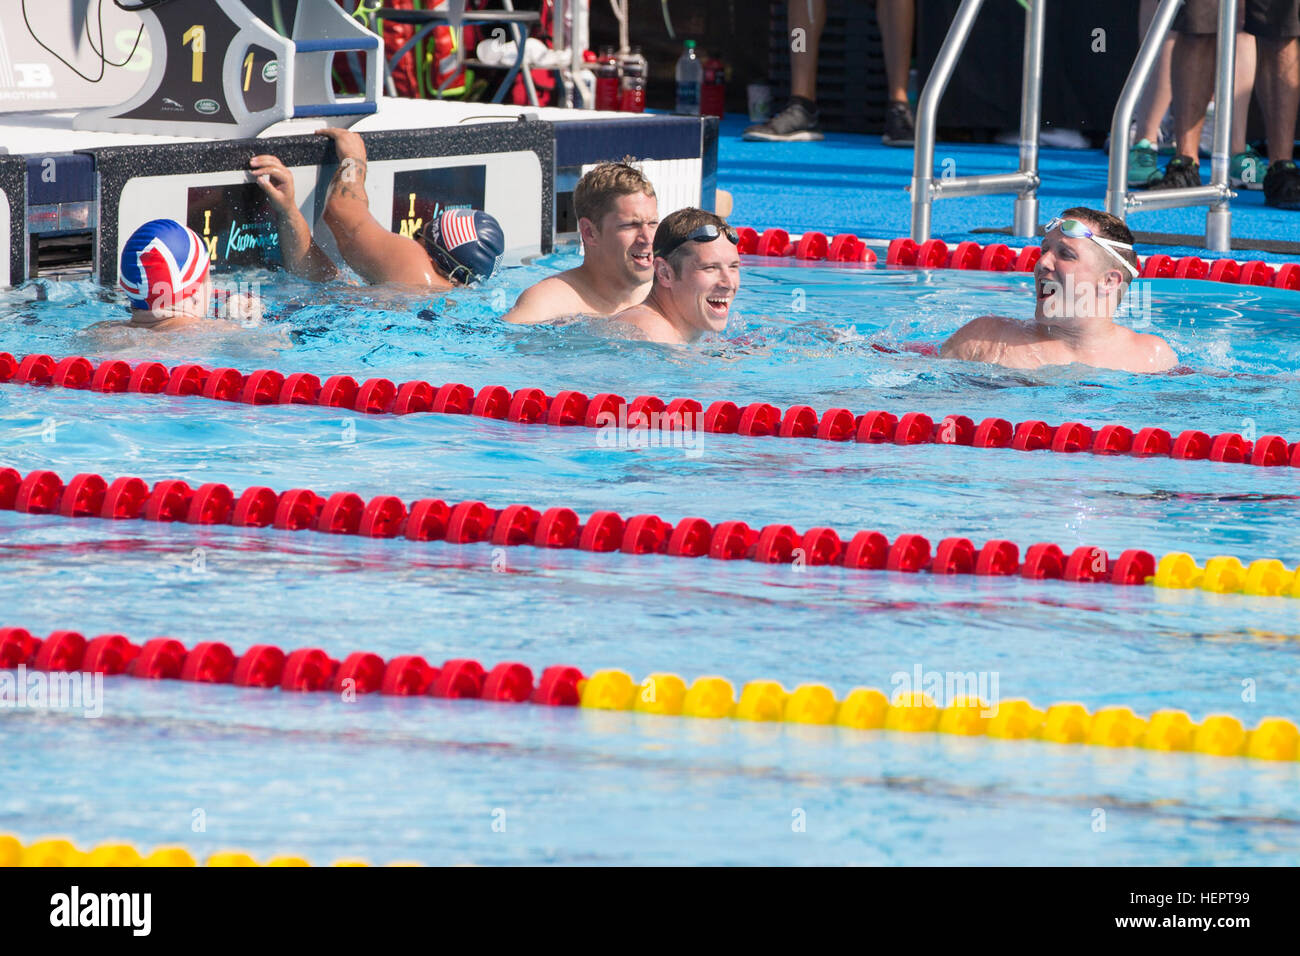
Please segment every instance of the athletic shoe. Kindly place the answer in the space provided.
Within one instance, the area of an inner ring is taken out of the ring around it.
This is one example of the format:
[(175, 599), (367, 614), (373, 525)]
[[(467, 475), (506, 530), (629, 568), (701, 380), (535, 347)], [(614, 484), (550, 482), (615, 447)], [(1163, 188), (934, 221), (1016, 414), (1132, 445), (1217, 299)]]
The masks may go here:
[(886, 116), (885, 129), (881, 139), (883, 145), (899, 147), (912, 147), (914, 143), (914, 121), (909, 107), (907, 103), (896, 102), (889, 105)]
[(818, 114), (817, 109), (808, 110), (800, 100), (792, 100), (783, 110), (764, 123), (751, 126), (745, 129), (743, 135), (743, 140), (773, 142), (819, 141), (824, 139), (822, 132), (817, 128)]
[(1262, 190), (1268, 162), (1253, 149), (1248, 147), (1244, 152), (1236, 154), (1231, 157), (1229, 169), (1230, 185), (1235, 188), (1243, 188), (1249, 190)]
[(1291, 210), (1300, 210), (1300, 168), (1293, 159), (1269, 164), (1263, 183), (1266, 205)]
[(1164, 189), (1197, 186), (1201, 185), (1199, 162), (1192, 157), (1180, 154), (1171, 159), (1166, 168), (1162, 177), (1157, 181), (1152, 183), (1149, 188), (1158, 189)]
[(1148, 188), (1161, 177), (1158, 162), (1157, 149), (1146, 139), (1142, 139), (1131, 147), (1129, 155), (1127, 184), (1129, 188), (1138, 189)]

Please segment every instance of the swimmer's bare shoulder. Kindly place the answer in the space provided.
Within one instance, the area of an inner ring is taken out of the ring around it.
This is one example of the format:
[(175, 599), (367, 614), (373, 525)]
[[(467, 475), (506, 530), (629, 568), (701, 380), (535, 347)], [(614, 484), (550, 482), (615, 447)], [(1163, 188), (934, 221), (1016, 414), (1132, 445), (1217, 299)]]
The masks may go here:
[(1008, 346), (1028, 342), (1030, 338), (1023, 323), (1005, 316), (985, 315), (968, 322), (943, 343), (940, 350), (940, 357), (944, 358), (980, 362), (995, 362)]
[(636, 338), (663, 343), (681, 343), (681, 337), (669, 322), (657, 310), (645, 305), (636, 305), (622, 311), (611, 317), (608, 321), (622, 327), (636, 329), (640, 333)]
[(1161, 372), (1170, 370), (1178, 366), (1178, 356), (1165, 339), (1156, 334), (1134, 332), (1135, 347), (1132, 353), (1138, 365), (1130, 370), (1141, 372)]
[(545, 278), (521, 293), (514, 306), (504, 317), (504, 321), (516, 324), (536, 324), (548, 321), (557, 316), (596, 312), (586, 299), (572, 277), (573, 269), (556, 275)]

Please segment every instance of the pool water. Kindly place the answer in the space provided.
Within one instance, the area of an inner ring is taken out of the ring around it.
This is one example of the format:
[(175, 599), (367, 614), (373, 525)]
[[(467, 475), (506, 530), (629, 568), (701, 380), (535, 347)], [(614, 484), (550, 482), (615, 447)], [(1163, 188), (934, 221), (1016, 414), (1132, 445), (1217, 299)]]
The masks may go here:
[[(1293, 862), (1300, 847), (1300, 765), (1128, 750), (418, 699), (308, 695), (108, 677), (101, 719), (60, 711), (0, 710), (0, 833), (67, 836), (83, 847), (110, 840), (304, 856), (318, 863), (352, 855), (375, 862), (1208, 864)], [(1001, 699), (1185, 709), (1196, 720), (1211, 713), (1300, 719), (1300, 602), (1294, 599), (714, 561), (367, 539), (253, 529), (78, 520), (0, 512), (0, 626), (206, 641), (373, 652), (581, 667), (728, 677), (885, 690), (912, 671), (995, 674)], [(512, 328), (497, 320), (519, 289), (578, 258), (565, 251), (500, 275), (484, 287), (425, 300), (251, 273), (269, 304), (266, 324), (231, 336), (102, 333), (85, 327), (124, 315), (120, 297), (82, 282), (0, 291), (0, 349), (390, 378), (697, 398), (949, 414), (1300, 436), (1300, 294), (1199, 282), (1155, 281), (1139, 321), (1168, 338), (1188, 373), (1147, 378), (1074, 367), (1025, 372), (939, 361), (903, 347), (940, 341), (968, 317), (1032, 312), (1029, 276), (748, 263), (727, 335), (682, 348), (610, 340), (588, 326)], [(603, 448), (593, 430), (534, 427), (464, 416), (369, 416), (305, 406), (266, 406), (0, 385), (0, 466), (249, 485), (552, 506), (768, 524), (949, 536), (1149, 550), (1300, 561), (1295, 471), (1203, 462), (703, 435), (698, 456), (677, 447)]]

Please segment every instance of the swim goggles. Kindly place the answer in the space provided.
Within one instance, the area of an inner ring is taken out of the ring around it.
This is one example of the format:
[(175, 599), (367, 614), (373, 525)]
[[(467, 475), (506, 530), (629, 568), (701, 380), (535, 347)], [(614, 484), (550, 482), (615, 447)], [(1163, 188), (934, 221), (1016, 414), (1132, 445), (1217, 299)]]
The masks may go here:
[(1133, 265), (1120, 256), (1116, 250), (1122, 249), (1132, 251), (1133, 245), (1095, 235), (1082, 221), (1074, 219), (1064, 219), (1057, 217), (1048, 222), (1044, 231), (1045, 235), (1058, 228), (1067, 237), (1077, 239), (1090, 239), (1099, 245), (1127, 270), (1132, 278), (1137, 278), (1140, 274)]
[(438, 218), (436, 216), (423, 226), (418, 236), (419, 240), (432, 260), (453, 284), (467, 285), (480, 277), (473, 270), (457, 261), (439, 240), (439, 232), (437, 226)]
[(707, 242), (715, 240), (720, 236), (724, 236), (734, 245), (738, 245), (738, 235), (735, 229), (727, 225), (720, 227), (709, 222), (697, 228), (686, 236), (679, 239), (665, 247), (654, 251), (656, 256), (665, 258), (686, 242)]

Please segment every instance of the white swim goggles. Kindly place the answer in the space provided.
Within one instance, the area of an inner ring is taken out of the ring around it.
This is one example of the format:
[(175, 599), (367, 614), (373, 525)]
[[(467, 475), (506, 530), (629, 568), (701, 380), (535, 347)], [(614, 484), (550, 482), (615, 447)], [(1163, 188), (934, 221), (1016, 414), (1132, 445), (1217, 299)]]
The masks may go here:
[(1081, 221), (1074, 219), (1064, 219), (1057, 217), (1048, 222), (1044, 231), (1045, 235), (1058, 227), (1065, 236), (1076, 239), (1090, 239), (1099, 245), (1127, 270), (1131, 277), (1135, 279), (1139, 276), (1139, 272), (1133, 265), (1118, 254), (1117, 250), (1123, 249), (1131, 252), (1133, 248), (1131, 244), (1109, 239), (1096, 235)]

